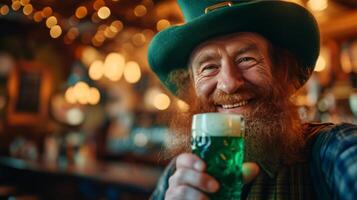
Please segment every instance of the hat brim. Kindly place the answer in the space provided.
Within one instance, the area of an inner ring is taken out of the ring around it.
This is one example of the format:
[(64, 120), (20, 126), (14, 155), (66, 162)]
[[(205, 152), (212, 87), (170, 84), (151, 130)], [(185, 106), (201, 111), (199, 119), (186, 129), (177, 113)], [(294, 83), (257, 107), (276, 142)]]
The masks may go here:
[[(316, 20), (306, 9), (294, 3), (282, 1), (253, 1), (255, 2), (235, 4), (231, 7), (220, 8), (210, 12), (182, 25), (170, 27), (156, 34), (149, 46), (148, 57), (149, 64), (160, 80), (174, 95), (177, 89), (168, 79), (169, 73), (177, 69), (187, 68), (188, 61), (191, 53), (199, 44), (211, 38), (238, 32), (254, 32), (260, 34), (266, 38), (274, 45), (288, 49), (296, 56), (300, 65), (305, 68), (307, 77), (309, 77), (314, 67), (319, 54), (319, 32)], [(307, 80), (301, 80), (302, 84)]]

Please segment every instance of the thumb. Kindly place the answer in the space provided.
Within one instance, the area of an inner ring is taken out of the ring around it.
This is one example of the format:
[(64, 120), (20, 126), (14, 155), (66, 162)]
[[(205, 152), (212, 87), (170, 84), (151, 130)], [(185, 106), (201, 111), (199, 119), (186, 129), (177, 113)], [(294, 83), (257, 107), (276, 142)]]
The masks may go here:
[(255, 163), (251, 162), (245, 162), (247, 163), (243, 163), (242, 172), (243, 177), (243, 181), (244, 183), (248, 183), (255, 179), (258, 175), (260, 171), (260, 170), (259, 166)]

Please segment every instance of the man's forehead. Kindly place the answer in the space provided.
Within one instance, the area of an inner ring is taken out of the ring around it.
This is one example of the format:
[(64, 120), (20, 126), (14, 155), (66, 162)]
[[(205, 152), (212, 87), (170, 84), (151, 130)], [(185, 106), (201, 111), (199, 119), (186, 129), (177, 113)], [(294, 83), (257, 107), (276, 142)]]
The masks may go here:
[[(197, 46), (191, 54), (191, 58), (190, 61), (192, 62), (194, 58), (201, 55), (202, 54), (210, 54), (217, 53), (219, 52), (215, 52), (215, 47), (222, 45), (227, 46), (233, 46), (233, 48), (241, 48), (252, 47), (252, 46), (256, 47), (256, 49), (260, 50), (267, 49), (269, 45), (269, 41), (259, 34), (247, 32), (243, 32), (239, 33), (236, 33), (215, 38), (206, 41)], [(238, 44), (239, 47), (235, 46)]]

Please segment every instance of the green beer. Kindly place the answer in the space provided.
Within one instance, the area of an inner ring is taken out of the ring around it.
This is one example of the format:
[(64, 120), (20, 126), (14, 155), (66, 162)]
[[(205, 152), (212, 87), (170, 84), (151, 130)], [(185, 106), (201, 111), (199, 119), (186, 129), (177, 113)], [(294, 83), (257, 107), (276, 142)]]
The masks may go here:
[(206, 172), (216, 178), (220, 184), (220, 188), (218, 192), (210, 195), (211, 199), (221, 200), (240, 199), (242, 186), (243, 186), (242, 179), (242, 167), (244, 155), (244, 122), (242, 116), (233, 114), (209, 113), (200, 114), (194, 115), (192, 125), (192, 152), (197, 155), (203, 160), (204, 160), (207, 166)]

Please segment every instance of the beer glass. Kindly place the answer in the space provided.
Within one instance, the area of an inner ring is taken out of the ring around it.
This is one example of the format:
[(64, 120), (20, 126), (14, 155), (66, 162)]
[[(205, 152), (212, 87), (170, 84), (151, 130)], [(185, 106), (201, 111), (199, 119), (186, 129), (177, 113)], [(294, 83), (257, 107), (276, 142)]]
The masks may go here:
[(220, 187), (219, 191), (213, 194), (210, 194), (210, 199), (223, 200), (228, 200), (230, 199), (239, 200), (241, 195), (241, 190), (243, 185), (242, 178), (242, 168), (244, 153), (244, 121), (242, 116), (235, 114), (213, 113), (201, 113), (193, 116), (192, 125), (192, 140), (191, 147), (194, 154), (198, 155), (201, 159), (205, 161), (207, 167), (206, 172), (217, 179), (220, 183)]

